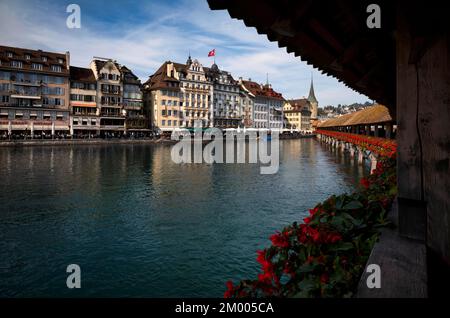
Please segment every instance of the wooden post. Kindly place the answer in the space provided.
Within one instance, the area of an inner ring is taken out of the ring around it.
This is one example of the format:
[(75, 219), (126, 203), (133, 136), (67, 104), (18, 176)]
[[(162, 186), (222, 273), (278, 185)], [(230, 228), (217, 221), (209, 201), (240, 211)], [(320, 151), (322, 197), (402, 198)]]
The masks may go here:
[(389, 139), (391, 138), (392, 132), (392, 123), (389, 123), (385, 125), (386, 136), (385, 137)]
[(400, 234), (426, 242), (428, 253), (429, 292), (432, 297), (433, 290), (448, 289), (450, 256), (450, 177), (450, 125), (450, 35), (448, 31), (436, 34), (432, 41), (424, 42), (413, 38), (410, 26), (416, 21), (406, 21), (403, 15), (399, 14), (397, 22), (397, 102), (398, 180), (399, 224)]
[(350, 144), (349, 143), (349, 148), (350, 156), (353, 160), (354, 157), (355, 151), (355, 149), (354, 145)]
[(375, 169), (376, 169), (377, 163), (377, 157), (372, 153), (371, 152), (369, 159), (370, 157), (371, 163), (370, 173), (372, 174)]
[(359, 165), (363, 164), (363, 158), (364, 160), (363, 151), (361, 147), (357, 147), (358, 153), (358, 164), (361, 164)]

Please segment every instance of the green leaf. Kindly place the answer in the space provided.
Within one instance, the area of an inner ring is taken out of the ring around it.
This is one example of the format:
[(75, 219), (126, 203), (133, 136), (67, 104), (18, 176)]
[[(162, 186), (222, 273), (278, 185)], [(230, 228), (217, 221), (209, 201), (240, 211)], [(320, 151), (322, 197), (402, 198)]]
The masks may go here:
[(353, 243), (349, 242), (341, 242), (333, 247), (332, 250), (337, 251), (346, 251), (354, 248), (354, 247)]
[(345, 210), (352, 210), (359, 209), (363, 207), (363, 204), (361, 202), (354, 200), (344, 205), (342, 209)]
[(344, 197), (342, 196), (340, 196), (336, 198), (336, 201), (335, 206), (337, 210), (343, 209), (342, 208), (342, 207), (344, 203)]

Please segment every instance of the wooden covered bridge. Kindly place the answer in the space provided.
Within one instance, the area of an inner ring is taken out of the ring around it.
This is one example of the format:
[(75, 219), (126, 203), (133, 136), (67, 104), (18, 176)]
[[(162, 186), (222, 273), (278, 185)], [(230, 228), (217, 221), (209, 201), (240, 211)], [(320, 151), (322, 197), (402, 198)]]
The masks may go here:
[(317, 136), (320, 141), (329, 145), (333, 148), (343, 152), (348, 152), (352, 158), (357, 156), (359, 164), (363, 164), (364, 160), (370, 160), (371, 172), (375, 170), (379, 159), (379, 152), (384, 150), (384, 148), (394, 151), (396, 150), (395, 136), (397, 128), (394, 121), (390, 115), (388, 108), (382, 105), (375, 105), (356, 112), (329, 119), (318, 123), (316, 131)]

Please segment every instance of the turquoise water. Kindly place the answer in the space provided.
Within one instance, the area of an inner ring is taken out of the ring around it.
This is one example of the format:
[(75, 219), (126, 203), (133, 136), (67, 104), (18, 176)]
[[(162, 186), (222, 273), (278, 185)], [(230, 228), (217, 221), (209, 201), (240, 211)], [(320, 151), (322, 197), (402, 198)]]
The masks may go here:
[[(170, 145), (124, 145), (0, 148), (0, 297), (222, 297), (227, 280), (255, 277), (259, 268), (256, 260), (256, 251), (270, 244), (268, 237), (275, 231), (292, 222), (301, 220), (310, 208), (334, 193), (350, 192), (363, 173), (362, 168), (351, 163), (349, 159), (331, 152), (313, 139), (281, 140), (279, 173), (272, 175), (260, 175), (259, 165), (241, 164), (174, 164), (170, 158)], [(81, 289), (67, 289), (66, 284), (66, 266), (73, 263), (81, 266)]]

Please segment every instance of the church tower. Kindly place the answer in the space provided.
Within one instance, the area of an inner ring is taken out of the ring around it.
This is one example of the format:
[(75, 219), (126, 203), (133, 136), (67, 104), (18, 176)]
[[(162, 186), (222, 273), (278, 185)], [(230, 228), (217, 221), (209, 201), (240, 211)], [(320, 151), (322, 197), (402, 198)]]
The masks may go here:
[(317, 119), (318, 115), (318, 102), (315, 96), (313, 84), (313, 79), (311, 75), (311, 84), (308, 99), (307, 99), (309, 102), (311, 106), (311, 119)]

